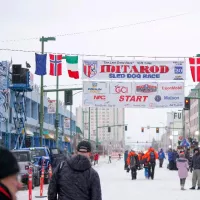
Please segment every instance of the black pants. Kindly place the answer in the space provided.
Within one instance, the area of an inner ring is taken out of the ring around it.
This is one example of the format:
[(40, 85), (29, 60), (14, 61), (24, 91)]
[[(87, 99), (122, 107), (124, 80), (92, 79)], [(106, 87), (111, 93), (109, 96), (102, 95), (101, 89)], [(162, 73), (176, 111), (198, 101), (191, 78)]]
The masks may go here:
[(111, 156), (109, 156), (109, 160), (108, 163), (111, 163)]
[(187, 178), (183, 178), (181, 179), (180, 180), (180, 185), (183, 185), (184, 187), (186, 179)]
[(159, 159), (159, 167), (162, 168), (164, 160), (165, 159)]
[(155, 168), (156, 163), (149, 163), (148, 171), (149, 175), (149, 179), (150, 177), (153, 181), (154, 178)]
[(126, 162), (125, 161), (124, 170), (127, 170), (128, 166)]
[(137, 168), (136, 167), (132, 167), (131, 170), (131, 172), (132, 180), (137, 179)]

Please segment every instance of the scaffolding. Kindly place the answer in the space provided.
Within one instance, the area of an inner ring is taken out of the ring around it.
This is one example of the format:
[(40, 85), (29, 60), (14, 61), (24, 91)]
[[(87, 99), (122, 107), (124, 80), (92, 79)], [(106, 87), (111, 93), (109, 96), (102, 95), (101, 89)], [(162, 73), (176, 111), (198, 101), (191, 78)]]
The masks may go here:
[(31, 92), (33, 89), (33, 87), (31, 81), (31, 74), (29, 70), (27, 68), (26, 71), (24, 75), (26, 77), (23, 77), (25, 81), (21, 81), (23, 82), (21, 84), (20, 81), (13, 83), (13, 79), (12, 78), (12, 82), (9, 87), (14, 93), (14, 97), (15, 97), (13, 104), (15, 113), (13, 118), (15, 127), (15, 145), (14, 149), (17, 149), (25, 147), (26, 132), (25, 127), (25, 122), (27, 121), (26, 114), (26, 97), (25, 93), (27, 92)]

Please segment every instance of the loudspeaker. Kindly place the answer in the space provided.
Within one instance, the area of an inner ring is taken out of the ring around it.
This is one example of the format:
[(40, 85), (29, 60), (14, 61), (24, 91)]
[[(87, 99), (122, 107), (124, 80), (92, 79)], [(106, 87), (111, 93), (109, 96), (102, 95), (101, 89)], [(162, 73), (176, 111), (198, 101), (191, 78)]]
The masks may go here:
[(18, 64), (14, 64), (13, 66), (12, 64), (12, 73), (15, 74), (20, 74), (21, 72), (22, 65)]
[(20, 80), (21, 82), (20, 83), (26, 84), (27, 82), (27, 73), (29, 70), (25, 68), (21, 68)]
[(12, 74), (12, 83), (15, 84), (19, 84), (21, 81), (20, 74)]

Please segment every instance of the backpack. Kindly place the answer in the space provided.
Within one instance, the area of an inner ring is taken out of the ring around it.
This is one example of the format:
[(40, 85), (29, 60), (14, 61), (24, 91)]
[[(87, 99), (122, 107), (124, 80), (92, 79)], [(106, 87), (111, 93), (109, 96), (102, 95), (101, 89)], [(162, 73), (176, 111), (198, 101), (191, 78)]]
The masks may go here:
[(135, 156), (131, 156), (130, 159), (130, 166), (131, 168), (136, 166), (136, 160)]
[(155, 153), (154, 152), (150, 152), (150, 162), (155, 162)]

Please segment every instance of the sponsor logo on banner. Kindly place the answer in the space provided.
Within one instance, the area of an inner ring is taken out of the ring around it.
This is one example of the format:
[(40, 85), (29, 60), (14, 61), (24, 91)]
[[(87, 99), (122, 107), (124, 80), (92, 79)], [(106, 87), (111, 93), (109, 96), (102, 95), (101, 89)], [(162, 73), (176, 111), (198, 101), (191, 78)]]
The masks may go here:
[(104, 95), (95, 95), (94, 98), (94, 100), (106, 100), (106, 96)]
[(83, 71), (85, 75), (89, 78), (90, 78), (94, 77), (97, 73), (97, 61), (83, 61), (83, 70), (85, 71)]
[(164, 96), (164, 100), (179, 100), (179, 97), (171, 96)]
[(94, 82), (92, 82), (92, 87), (87, 89), (89, 90), (88, 91), (91, 93), (100, 93), (102, 89), (103, 88), (98, 87), (98, 83)]
[(155, 101), (158, 102), (160, 102), (162, 99), (160, 95), (156, 95), (155, 97)]
[(115, 92), (119, 94), (120, 93), (128, 93), (129, 91), (128, 92), (128, 87), (121, 86), (117, 85), (116, 87), (115, 85)]
[(147, 93), (149, 93), (156, 92), (158, 88), (157, 86), (148, 84), (143, 84), (145, 85), (137, 85), (136, 88), (136, 92)]
[(168, 91), (172, 90), (170, 91), (180, 91), (184, 89), (183, 86), (162, 86), (162, 90)]
[(88, 79), (88, 78), (92, 79), (105, 80), (113, 79), (118, 80), (126, 79), (131, 80), (129, 79), (148, 80), (184, 80), (186, 77), (186, 72), (185, 61), (136, 61), (138, 60), (130, 61), (108, 60), (109, 61), (103, 60), (96, 60), (94, 61), (83, 61), (83, 79)]

